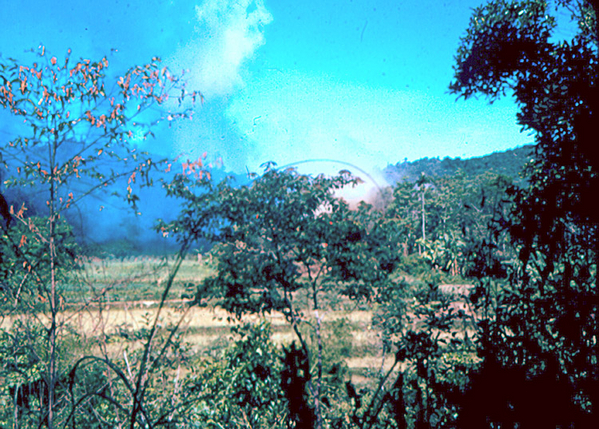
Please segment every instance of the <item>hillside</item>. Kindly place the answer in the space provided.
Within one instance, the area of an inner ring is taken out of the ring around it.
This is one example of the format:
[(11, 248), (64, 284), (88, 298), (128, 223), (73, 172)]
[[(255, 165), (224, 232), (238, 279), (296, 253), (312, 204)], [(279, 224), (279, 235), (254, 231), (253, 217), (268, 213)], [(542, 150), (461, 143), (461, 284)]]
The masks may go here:
[(414, 181), (418, 179), (422, 173), (428, 176), (443, 176), (453, 174), (460, 170), (469, 175), (475, 176), (487, 172), (491, 172), (508, 176), (516, 179), (525, 164), (530, 160), (534, 150), (534, 145), (528, 145), (518, 148), (509, 150), (502, 152), (495, 152), (485, 156), (466, 159), (445, 157), (444, 159), (434, 158), (425, 158), (410, 162), (405, 161), (392, 165), (387, 166), (383, 171), (385, 178), (391, 185), (403, 180)]

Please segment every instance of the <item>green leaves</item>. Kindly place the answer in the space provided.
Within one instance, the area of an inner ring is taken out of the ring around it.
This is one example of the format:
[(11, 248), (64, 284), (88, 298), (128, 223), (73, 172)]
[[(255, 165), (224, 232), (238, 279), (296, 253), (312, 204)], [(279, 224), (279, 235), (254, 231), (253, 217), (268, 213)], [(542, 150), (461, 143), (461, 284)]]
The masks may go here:
[[(290, 398), (289, 413), (297, 422), (324, 418), (341, 382), (343, 366), (336, 362), (328, 362), (321, 327), (321, 311), (328, 311), (327, 301), (339, 299), (335, 295), (340, 294), (355, 300), (374, 299), (387, 283), (399, 257), (394, 224), (366, 204), (353, 211), (334, 192), (357, 181), (346, 172), (334, 177), (301, 175), (292, 169), (280, 171), (267, 164), (266, 172), (247, 185), (235, 187), (228, 180), (216, 185), (181, 175), (165, 185), (170, 195), (183, 198), (181, 214), (174, 222), (160, 224), (161, 229), (183, 241), (204, 238), (216, 243), (213, 252), (217, 260), (215, 275), (205, 280), (198, 289), (197, 301), (213, 298), (222, 307), (238, 318), (248, 314), (281, 313), (291, 326), (299, 343), (288, 348), (283, 389)], [(303, 412), (296, 410), (300, 402), (306, 406)]]
[(370, 218), (372, 224), (364, 223), (358, 218), (363, 215), (350, 211), (346, 203), (335, 197), (334, 192), (342, 187), (353, 183), (354, 179), (346, 175), (329, 178), (322, 176), (312, 177), (300, 175), (292, 170), (283, 172), (270, 170), (250, 185), (235, 189), (225, 185), (218, 192), (218, 208), (221, 228), (215, 237), (224, 244), (219, 247), (219, 275), (212, 281), (223, 288), (223, 304), (229, 309), (242, 312), (285, 311), (291, 318), (293, 293), (305, 288), (316, 293), (330, 283), (344, 284), (344, 290), (355, 298), (367, 298), (377, 281), (382, 281), (391, 269), (393, 259), (378, 250), (385, 232), (380, 219)]
[[(480, 92), (493, 100), (506, 90), (511, 90), (520, 108), (518, 121), (522, 128), (533, 130), (537, 144), (535, 158), (525, 169), (529, 188), (513, 189), (514, 209), (508, 222), (512, 251), (518, 256), (510, 263), (509, 284), (491, 287), (494, 283), (484, 278), (473, 297), (486, 315), (480, 325), (480, 353), (486, 360), (479, 375), (484, 381), (474, 382), (472, 395), (483, 395), (492, 373), (505, 374), (511, 386), (500, 386), (503, 397), (497, 401), (511, 404), (511, 410), (498, 410), (491, 407), (467, 407), (462, 421), (474, 426), (483, 424), (527, 426), (535, 404), (550, 403), (560, 412), (546, 416), (545, 426), (593, 427), (591, 408), (599, 404), (599, 395), (593, 386), (599, 381), (597, 343), (589, 340), (599, 334), (599, 325), (595, 316), (582, 319), (582, 314), (599, 314), (596, 275), (599, 239), (599, 219), (594, 203), (599, 183), (599, 160), (596, 149), (596, 129), (599, 95), (597, 87), (598, 70), (596, 17), (599, 10), (597, 2), (558, 2), (558, 7), (567, 7), (581, 30), (569, 40), (558, 43), (551, 41), (555, 20), (547, 15), (545, 2), (529, 0), (520, 2), (493, 1), (476, 10), (456, 58), (455, 77), (450, 90), (467, 97)], [(485, 277), (496, 271), (492, 254), (502, 247), (496, 236), (490, 236), (476, 251), (475, 265)], [(540, 386), (521, 398), (518, 385)], [(546, 391), (567, 392), (557, 400)]]
[[(398, 241), (402, 244), (404, 257), (416, 253), (423, 257), (433, 269), (439, 270), (454, 277), (476, 275), (481, 267), (481, 259), (494, 259), (499, 264), (509, 258), (509, 252), (500, 252), (496, 251), (484, 253), (480, 248), (483, 242), (490, 243), (494, 237), (501, 237), (502, 243), (506, 243), (506, 233), (502, 226), (509, 212), (511, 203), (510, 190), (513, 186), (511, 178), (490, 173), (471, 175), (459, 171), (454, 174), (440, 176), (419, 185), (406, 181), (398, 183), (394, 189), (394, 199), (387, 210), (388, 222), (392, 224)], [(494, 275), (505, 277), (506, 273), (494, 269)], [(405, 257), (404, 270), (411, 271), (408, 261)]]
[[(107, 58), (94, 61), (87, 59), (73, 60), (69, 49), (64, 61), (48, 55), (41, 45), (32, 62), (0, 58), (0, 104), (18, 124), (14, 129), (20, 134), (0, 148), (2, 165), (11, 173), (4, 182), (6, 186), (21, 189), (26, 186), (32, 188), (46, 218), (28, 217), (25, 205), (13, 215), (13, 225), (5, 230), (1, 240), (2, 308), (14, 309), (15, 319), (33, 317), (44, 321), (46, 332), (41, 341), (49, 353), (39, 357), (43, 371), (41, 379), (36, 382), (45, 389), (30, 423), (19, 421), (19, 404), (15, 397), (0, 398), (11, 403), (15, 410), (13, 425), (58, 427), (66, 422), (69, 405), (74, 411), (82, 402), (60, 388), (64, 368), (57, 363), (63, 359), (62, 340), (67, 337), (64, 309), (64, 291), (74, 286), (67, 281), (68, 273), (76, 267), (76, 249), (70, 230), (60, 216), (90, 194), (102, 192), (108, 189), (121, 196), (134, 207), (138, 199), (134, 188), (153, 184), (151, 176), (160, 164), (152, 160), (150, 155), (137, 150), (137, 139), (153, 135), (152, 130), (161, 120), (188, 117), (190, 113), (188, 99), (194, 99), (199, 94), (186, 91), (184, 81), (160, 67), (158, 58), (144, 66), (131, 68), (122, 78), (114, 82), (107, 70), (109, 64)], [(123, 409), (122, 405), (112, 398), (92, 410), (95, 416), (107, 410)], [(134, 394), (131, 418), (134, 422), (144, 396), (139, 391), (140, 381)], [(103, 396), (102, 387), (96, 386), (89, 392), (81, 392), (82, 400)], [(166, 100), (176, 91), (179, 103), (174, 111), (167, 111)], [(147, 380), (146, 360), (140, 366), (138, 380)], [(34, 333), (25, 326), (24, 336)], [(95, 359), (109, 364), (108, 358)], [(114, 416), (104, 415), (111, 422)], [(151, 349), (151, 337), (146, 350)]]
[(272, 342), (270, 326), (262, 322), (253, 326), (245, 325), (234, 328), (235, 340), (231, 345), (214, 358), (202, 364), (199, 371), (190, 379), (191, 392), (197, 399), (191, 410), (188, 420), (209, 427), (238, 427), (246, 425), (257, 428), (283, 428), (287, 409), (281, 388), (281, 353)]
[(535, 60), (547, 52), (550, 33), (555, 25), (554, 20), (546, 14), (546, 3), (542, 1), (498, 1), (490, 2), (474, 10), (469, 27), (456, 56), (455, 75), (456, 79), (450, 86), (451, 90), (467, 98), (478, 92), (489, 96), (492, 100), (504, 94), (512, 85), (513, 75), (520, 72), (522, 63)]

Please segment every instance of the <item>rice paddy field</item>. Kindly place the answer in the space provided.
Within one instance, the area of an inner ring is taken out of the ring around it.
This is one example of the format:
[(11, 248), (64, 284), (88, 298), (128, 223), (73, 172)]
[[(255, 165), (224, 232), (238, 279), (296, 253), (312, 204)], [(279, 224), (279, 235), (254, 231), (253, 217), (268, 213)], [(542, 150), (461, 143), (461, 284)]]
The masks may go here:
[[(75, 330), (92, 333), (101, 331), (117, 337), (131, 336), (146, 326), (155, 316), (168, 274), (175, 260), (144, 257), (121, 259), (89, 259), (82, 264), (82, 269), (74, 278), (70, 287), (66, 289), (64, 317)], [(191, 351), (200, 354), (226, 346), (232, 337), (231, 329), (235, 324), (265, 320), (271, 325), (272, 341), (278, 344), (288, 344), (294, 340), (295, 336), (290, 326), (281, 314), (272, 314), (265, 316), (249, 316), (240, 321), (233, 320), (226, 311), (209, 305), (204, 307), (193, 306), (189, 308), (188, 303), (195, 291), (195, 285), (213, 272), (212, 261), (208, 258), (190, 257), (183, 262), (168, 298), (167, 307), (162, 310), (161, 322), (165, 324), (175, 323), (183, 317), (180, 330)], [(319, 311), (324, 341), (335, 343), (340, 341), (338, 332), (342, 332), (346, 364), (351, 373), (358, 377), (365, 376), (373, 371), (381, 371), (381, 365), (386, 366), (382, 357), (382, 337), (372, 323), (373, 310), (364, 305), (360, 305), (335, 297), (327, 297), (328, 308)], [(314, 315), (306, 310), (305, 318), (314, 320)]]
[[(88, 338), (103, 337), (115, 353), (120, 353), (125, 340), (136, 338), (154, 319), (174, 259), (160, 259), (148, 257), (136, 257), (121, 259), (103, 259), (93, 258), (83, 261), (81, 270), (74, 273), (71, 280), (64, 287), (64, 301), (62, 314), (65, 325)], [(160, 316), (160, 323), (164, 326), (179, 323), (180, 339), (185, 342), (189, 353), (199, 355), (216, 351), (226, 347), (233, 338), (231, 328), (237, 324), (265, 320), (270, 324), (273, 341), (277, 344), (288, 344), (296, 339), (289, 324), (281, 314), (272, 314), (265, 316), (249, 316), (241, 320), (234, 320), (226, 311), (210, 305), (202, 306), (189, 306), (197, 284), (214, 271), (212, 261), (208, 258), (201, 259), (197, 257), (185, 259), (179, 271)], [(376, 310), (365, 303), (359, 305), (337, 296), (327, 296), (325, 308), (319, 314), (325, 347), (336, 349), (344, 359), (354, 382), (364, 382), (392, 364), (392, 359), (384, 358), (382, 335), (372, 321)], [(306, 320), (315, 320), (315, 315), (305, 310)]]

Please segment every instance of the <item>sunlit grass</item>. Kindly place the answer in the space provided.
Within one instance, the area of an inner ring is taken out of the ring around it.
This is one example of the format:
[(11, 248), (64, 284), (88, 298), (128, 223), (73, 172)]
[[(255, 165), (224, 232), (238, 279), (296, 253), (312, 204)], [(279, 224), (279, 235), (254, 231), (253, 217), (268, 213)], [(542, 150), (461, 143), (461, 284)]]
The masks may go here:
[[(123, 260), (111, 259), (89, 258), (82, 261), (80, 269), (72, 272), (63, 288), (63, 295), (67, 304), (79, 304), (96, 301), (101, 301), (105, 303), (116, 302), (154, 302), (160, 299), (169, 275), (175, 261), (173, 258), (131, 257)], [(188, 299), (194, 292), (193, 287), (213, 272), (209, 260), (200, 261), (196, 257), (183, 260), (168, 298), (172, 300)]]
[[(73, 273), (64, 289), (65, 302), (61, 316), (66, 325), (89, 338), (103, 338), (109, 351), (123, 354), (123, 347), (141, 347), (140, 334), (150, 326), (158, 310), (158, 305), (174, 260), (145, 257), (137, 257), (122, 260), (91, 258), (82, 262), (80, 270)], [(341, 354), (337, 357), (343, 359), (354, 383), (363, 384), (376, 379), (390, 368), (393, 362), (393, 355), (384, 356), (381, 331), (372, 321), (376, 308), (372, 303), (357, 304), (332, 292), (323, 297), (323, 308), (318, 312), (324, 341), (338, 347), (335, 329), (342, 329), (350, 346), (346, 355)], [(276, 344), (285, 345), (297, 340), (296, 335), (282, 314), (276, 313), (264, 316), (247, 316), (237, 321), (227, 312), (216, 307), (190, 307), (180, 326), (179, 331), (190, 352), (197, 356), (207, 353), (217, 352), (230, 344), (234, 337), (231, 328), (236, 324), (249, 322), (255, 323), (265, 318), (271, 326), (272, 339)], [(182, 264), (160, 317), (160, 326), (165, 327), (178, 323), (193, 296), (196, 285), (215, 271), (209, 259), (201, 260), (195, 258), (187, 258)], [(316, 314), (308, 310), (306, 296), (298, 295), (296, 301), (304, 310), (304, 318), (314, 324)], [(418, 279), (403, 279), (413, 287), (417, 287)]]

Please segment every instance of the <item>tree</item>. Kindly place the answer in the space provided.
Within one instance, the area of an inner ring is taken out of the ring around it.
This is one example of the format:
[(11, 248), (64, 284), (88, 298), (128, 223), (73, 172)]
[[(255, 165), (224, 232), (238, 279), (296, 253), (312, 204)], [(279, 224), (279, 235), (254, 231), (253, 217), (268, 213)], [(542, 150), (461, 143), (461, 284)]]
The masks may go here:
[(197, 398), (191, 410), (195, 422), (201, 426), (218, 428), (225, 427), (282, 428), (287, 427), (287, 408), (281, 388), (281, 371), (282, 363), (280, 349), (272, 342), (270, 325), (262, 323), (234, 327), (235, 341), (228, 347), (200, 365), (200, 370), (194, 375), (191, 390), (197, 391)]
[(393, 189), (393, 198), (391, 203), (387, 210), (387, 216), (395, 221), (402, 241), (403, 251), (403, 255), (406, 257), (413, 252), (416, 246), (416, 242), (418, 235), (418, 217), (419, 209), (415, 195), (415, 187), (413, 183), (406, 181), (401, 181), (396, 184)]
[(282, 313), (291, 326), (298, 343), (285, 351), (284, 390), (288, 396), (290, 419), (296, 424), (321, 428), (326, 414), (325, 403), (329, 403), (327, 379), (334, 378), (325, 361), (322, 328), (323, 311), (327, 310), (327, 297), (341, 294), (355, 300), (372, 298), (387, 280), (398, 258), (398, 250), (388, 245), (391, 231), (382, 216), (378, 219), (369, 215), (373, 209), (364, 205), (356, 212), (350, 211), (348, 204), (334, 195), (336, 190), (356, 182), (346, 171), (334, 177), (300, 175), (293, 168), (281, 172), (269, 165), (263, 175), (255, 178), (251, 184), (236, 188), (225, 182), (216, 187), (201, 186), (194, 190), (196, 182), (182, 175), (167, 186), (168, 192), (185, 200), (180, 217), (174, 222), (162, 226), (165, 232), (192, 237), (208, 236), (216, 243), (217, 273), (205, 281), (198, 291), (198, 301), (208, 293), (218, 298), (219, 305), (238, 317), (248, 314)]
[[(404, 249), (404, 258), (414, 252), (417, 243), (421, 248), (420, 256), (431, 262), (434, 268), (450, 274), (455, 277), (459, 275), (468, 276), (483, 271), (505, 277), (505, 271), (500, 264), (509, 258), (509, 253), (505, 247), (505, 234), (500, 234), (497, 228), (488, 228), (496, 224), (500, 224), (507, 214), (511, 199), (507, 190), (514, 186), (512, 178), (490, 173), (475, 175), (468, 175), (460, 169), (456, 173), (436, 177), (428, 184), (426, 202), (422, 207), (420, 186), (406, 181), (397, 183), (393, 190), (394, 199), (387, 210), (386, 216), (395, 224)], [(417, 258), (411, 257), (404, 260), (403, 268), (409, 272), (414, 271), (407, 262)], [(427, 240), (422, 240), (423, 234), (416, 232), (425, 226)], [(422, 213), (426, 213), (426, 223), (422, 224)], [(501, 236), (501, 240), (494, 244), (494, 240)]]
[[(0, 105), (23, 124), (16, 126), (20, 135), (1, 147), (1, 162), (12, 173), (4, 182), (7, 187), (31, 187), (46, 202), (45, 225), (39, 227), (26, 216), (26, 207), (12, 209), (14, 220), (30, 230), (19, 237), (14, 235), (20, 230), (4, 228), (5, 236), (19, 257), (27, 254), (27, 246), (34, 244), (43, 249), (37, 260), (23, 259), (22, 266), (31, 287), (38, 290), (49, 317), (47, 341), (48, 358), (42, 376), (48, 399), (42, 404), (38, 424), (56, 427), (59, 410), (66, 402), (57, 399), (57, 387), (65, 370), (59, 367), (59, 346), (62, 324), (60, 317), (62, 303), (61, 290), (67, 266), (58, 264), (64, 255), (59, 255), (62, 214), (91, 193), (109, 189), (120, 194), (134, 206), (137, 199), (134, 190), (136, 184), (149, 185), (152, 181), (150, 173), (157, 165), (149, 154), (136, 150), (135, 140), (152, 135), (152, 128), (161, 120), (169, 121), (188, 116), (189, 112), (183, 103), (200, 96), (197, 92), (188, 93), (182, 80), (160, 65), (160, 59), (154, 58), (148, 65), (133, 67), (113, 82), (107, 71), (109, 64), (106, 57), (94, 62), (88, 59), (72, 60), (70, 51), (63, 60), (47, 54), (44, 47), (39, 46), (33, 63), (22, 63), (15, 59), (0, 59)], [(7, 296), (16, 297), (19, 292), (19, 284), (5, 286)], [(110, 188), (120, 183), (126, 191)], [(167, 107), (175, 108), (173, 112), (165, 111)], [(173, 96), (175, 103), (167, 101)], [(37, 264), (43, 259), (47, 264)]]
[[(493, 1), (475, 10), (456, 58), (455, 77), (451, 90), (467, 98), (481, 92), (492, 100), (508, 92), (514, 96), (520, 108), (518, 124), (534, 133), (537, 143), (535, 161), (525, 169), (530, 187), (515, 192), (515, 209), (508, 229), (519, 257), (512, 267), (509, 284), (499, 292), (491, 317), (481, 325), (480, 353), (486, 362), (474, 378), (469, 406), (463, 410), (462, 421), (464, 427), (474, 427), (490, 420), (496, 424), (517, 424), (521, 427), (594, 427), (599, 403), (599, 347), (596, 340), (599, 335), (599, 296), (596, 283), (599, 236), (599, 218), (593, 200), (599, 189), (599, 160), (595, 146), (599, 91), (597, 79), (599, 74), (597, 17), (598, 1), (558, 1), (556, 6), (568, 8), (578, 25), (578, 33), (570, 40), (556, 43), (550, 38), (556, 26), (545, 1)], [(506, 375), (495, 378), (513, 385), (497, 387), (502, 393), (496, 408), (486, 407), (474, 400), (492, 381), (498, 370)], [(528, 413), (539, 409), (542, 403), (554, 411), (532, 419)], [(552, 395), (558, 387), (565, 394), (558, 397)], [(476, 298), (490, 292), (482, 288)]]

